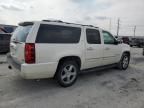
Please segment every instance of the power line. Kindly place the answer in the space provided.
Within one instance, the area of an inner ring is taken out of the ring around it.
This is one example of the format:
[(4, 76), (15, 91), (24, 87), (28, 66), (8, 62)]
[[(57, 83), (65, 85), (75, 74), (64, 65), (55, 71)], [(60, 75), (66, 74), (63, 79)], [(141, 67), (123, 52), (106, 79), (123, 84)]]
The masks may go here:
[(139, 27), (144, 27), (144, 25), (137, 25), (138, 24), (133, 25), (135, 24), (131, 25), (126, 25), (124, 24), (121, 26), (126, 27), (132, 27), (136, 25), (138, 28)]

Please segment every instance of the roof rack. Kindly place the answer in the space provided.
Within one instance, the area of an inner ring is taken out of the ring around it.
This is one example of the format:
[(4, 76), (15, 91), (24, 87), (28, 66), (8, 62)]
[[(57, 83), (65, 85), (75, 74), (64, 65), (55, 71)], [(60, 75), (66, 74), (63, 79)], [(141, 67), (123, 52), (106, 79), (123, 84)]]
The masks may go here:
[(76, 25), (87, 26), (96, 28), (99, 28), (92, 25), (86, 25), (74, 23), (64, 22), (60, 20), (43, 20), (41, 21), (50, 22), (56, 22), (68, 24), (72, 24)]
[(98, 27), (91, 25), (84, 25), (82, 26), (86, 26), (98, 28)]
[(41, 21), (50, 22), (62, 22), (64, 21), (58, 20), (43, 20)]

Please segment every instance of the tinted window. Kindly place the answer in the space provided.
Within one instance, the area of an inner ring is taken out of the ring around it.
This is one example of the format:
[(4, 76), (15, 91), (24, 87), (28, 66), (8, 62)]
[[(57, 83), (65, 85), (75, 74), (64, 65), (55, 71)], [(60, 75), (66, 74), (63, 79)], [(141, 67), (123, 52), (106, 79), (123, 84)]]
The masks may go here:
[(60, 26), (54, 25), (50, 25), (42, 24), (39, 29), (36, 40), (37, 43), (78, 43), (80, 39), (81, 30), (80, 28), (72, 27)]
[(0, 40), (3, 40), (3, 37), (0, 33)]
[(4, 27), (4, 28), (8, 33), (12, 33), (14, 31), (14, 27)]
[(16, 40), (17, 41), (21, 42), (25, 42), (29, 32), (32, 27), (32, 25), (27, 25), (29, 26), (19, 26), (15, 31), (12, 38)]
[(100, 44), (101, 43), (100, 34), (98, 30), (94, 29), (87, 29), (86, 32), (87, 38), (87, 42), (90, 44)]
[(115, 43), (115, 39), (114, 38), (109, 32), (103, 31), (104, 44), (114, 44)]
[(0, 34), (6, 33), (0, 29)]

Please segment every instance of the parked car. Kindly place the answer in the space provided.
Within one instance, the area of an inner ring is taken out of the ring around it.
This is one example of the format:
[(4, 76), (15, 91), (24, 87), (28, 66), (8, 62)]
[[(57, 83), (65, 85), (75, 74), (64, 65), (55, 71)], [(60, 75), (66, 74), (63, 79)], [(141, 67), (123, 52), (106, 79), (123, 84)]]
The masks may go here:
[(0, 28), (0, 53), (5, 53), (9, 52), (9, 48), (10, 42), (11, 34), (6, 32), (3, 28)]
[(2, 27), (0, 27), (0, 33), (9, 33)]
[(70, 86), (75, 83), (80, 71), (87, 70), (96, 69), (100, 67), (102, 68), (111, 66), (118, 67), (123, 70), (125, 70), (128, 68), (130, 57), (130, 49), (129, 45), (124, 44), (120, 44), (113, 36), (110, 32), (104, 30), (90, 25), (83, 25), (64, 22), (60, 21), (44, 20), (43, 21), (31, 22), (26, 22), (20, 23), (18, 28), (15, 31), (11, 39), (10, 48), (10, 54), (7, 55), (8, 64), (10, 69), (12, 68), (20, 74), (23, 78), (27, 79), (31, 79), (50, 78), (54, 77), (61, 86), (66, 87)]
[(144, 39), (142, 38), (132, 38), (130, 42), (130, 46), (132, 47), (135, 46), (140, 48), (144, 47)]
[(122, 37), (123, 43), (128, 44), (128, 46), (130, 41), (128, 37)]
[(138, 39), (138, 44), (139, 42), (138, 46), (139, 48), (143, 48), (144, 46), (144, 39)]
[(133, 38), (129, 41), (131, 42), (129, 43), (131, 47), (136, 46), (137, 46), (136, 41), (135, 43), (135, 38)]
[(11, 33), (15, 30), (17, 26), (13, 25), (0, 24), (0, 28), (1, 28), (7, 33)]

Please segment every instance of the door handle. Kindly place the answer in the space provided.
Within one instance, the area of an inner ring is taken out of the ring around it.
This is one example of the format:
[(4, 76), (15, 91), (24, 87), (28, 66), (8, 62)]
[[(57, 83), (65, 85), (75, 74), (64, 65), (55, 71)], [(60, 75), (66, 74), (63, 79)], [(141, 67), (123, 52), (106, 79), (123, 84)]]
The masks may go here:
[(92, 47), (88, 47), (87, 50), (94, 50)]
[(105, 50), (109, 50), (111, 49), (107, 47), (106, 49), (105, 47)]

